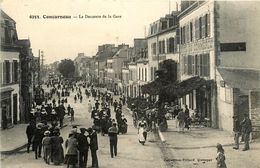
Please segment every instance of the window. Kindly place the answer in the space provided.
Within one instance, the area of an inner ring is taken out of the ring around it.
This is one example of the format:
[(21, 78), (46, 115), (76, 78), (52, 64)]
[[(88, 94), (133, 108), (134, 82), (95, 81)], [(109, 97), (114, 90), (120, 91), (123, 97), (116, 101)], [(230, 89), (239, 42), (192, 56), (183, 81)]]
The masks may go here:
[(174, 18), (169, 18), (169, 27), (171, 27), (175, 24), (172, 23), (174, 22), (173, 19)]
[(152, 55), (156, 55), (156, 43), (152, 43), (151, 47), (152, 49)]
[(184, 66), (183, 73), (184, 74), (188, 74), (188, 57), (187, 56), (183, 56), (184, 61), (183, 64), (184, 62), (183, 68)]
[(205, 37), (209, 37), (210, 35), (210, 16), (211, 15), (207, 14), (205, 16)]
[(172, 38), (170, 38), (166, 41), (168, 42), (167, 45), (167, 52), (170, 53), (174, 53), (175, 49), (174, 51), (175, 47), (175, 44), (174, 46), (175, 40), (175, 39), (171, 37)]
[(199, 24), (199, 19), (196, 19), (195, 22), (195, 39), (198, 40), (200, 36), (199, 35), (200, 31)]
[(192, 58), (193, 56), (192, 55), (188, 55), (188, 61), (187, 74), (190, 75), (192, 74)]
[(186, 28), (185, 32), (186, 30), (185, 34), (186, 36), (186, 40), (185, 40), (188, 44), (190, 41), (190, 28), (189, 24), (187, 24)]
[(164, 54), (165, 52), (165, 40), (161, 41), (159, 41), (159, 54)]
[(167, 21), (163, 21), (161, 22), (162, 26), (162, 30), (167, 29)]
[(200, 55), (200, 64), (201, 62), (200, 69), (200, 76), (207, 76), (205, 77), (209, 76), (209, 54), (204, 54)]

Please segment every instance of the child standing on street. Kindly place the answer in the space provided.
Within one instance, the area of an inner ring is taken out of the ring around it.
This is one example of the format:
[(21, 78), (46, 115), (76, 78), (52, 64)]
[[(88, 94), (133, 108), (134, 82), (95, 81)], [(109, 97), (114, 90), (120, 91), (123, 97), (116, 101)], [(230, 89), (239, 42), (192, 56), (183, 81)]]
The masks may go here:
[(221, 144), (217, 144), (217, 158), (216, 156), (217, 164), (217, 168), (227, 168), (225, 161), (224, 149), (223, 148)]

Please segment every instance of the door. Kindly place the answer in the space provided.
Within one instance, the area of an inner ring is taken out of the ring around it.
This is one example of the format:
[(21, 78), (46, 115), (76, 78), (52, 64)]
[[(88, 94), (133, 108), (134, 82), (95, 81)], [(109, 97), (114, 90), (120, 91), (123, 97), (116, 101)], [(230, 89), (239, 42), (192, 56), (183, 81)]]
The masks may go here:
[(244, 114), (250, 115), (249, 114), (249, 100), (248, 95), (241, 95), (243, 96), (239, 96), (238, 100), (239, 99), (238, 103), (239, 101), (238, 106), (238, 116), (240, 121), (243, 120), (244, 116)]
[(18, 107), (17, 100), (17, 94), (14, 94), (13, 97), (13, 120), (14, 124), (17, 124), (17, 108), (18, 110), (17, 105)]

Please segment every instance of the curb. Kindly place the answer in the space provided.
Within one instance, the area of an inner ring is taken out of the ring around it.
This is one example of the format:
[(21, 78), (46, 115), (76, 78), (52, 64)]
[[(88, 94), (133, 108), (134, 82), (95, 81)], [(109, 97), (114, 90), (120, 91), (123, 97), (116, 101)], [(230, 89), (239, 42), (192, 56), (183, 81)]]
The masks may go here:
[[(3, 155), (9, 155), (14, 154), (27, 147), (27, 143), (25, 144), (20, 146), (14, 149), (6, 151), (0, 151), (0, 154)], [(66, 124), (64, 126), (63, 124), (63, 128), (62, 126), (61, 129), (66, 127), (69, 125)]]
[(26, 148), (27, 144), (27, 143), (23, 145), (14, 149), (7, 151), (2, 151), (0, 152), (2, 156), (3, 155), (10, 155), (16, 153), (21, 150), (25, 148)]
[(163, 135), (158, 126), (156, 126), (158, 131), (159, 137), (162, 142), (165, 143), (166, 141)]

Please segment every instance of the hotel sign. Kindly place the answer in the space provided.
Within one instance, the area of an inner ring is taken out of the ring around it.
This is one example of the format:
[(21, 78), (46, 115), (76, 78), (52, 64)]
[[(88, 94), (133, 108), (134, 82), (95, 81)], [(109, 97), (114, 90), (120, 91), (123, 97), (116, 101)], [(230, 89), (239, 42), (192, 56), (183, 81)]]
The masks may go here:
[(211, 50), (213, 50), (214, 46), (214, 38), (204, 38), (206, 39), (201, 39), (198, 41), (190, 43), (180, 45), (180, 52), (183, 53), (193, 53), (206, 51)]

